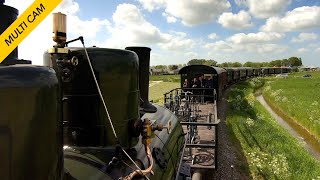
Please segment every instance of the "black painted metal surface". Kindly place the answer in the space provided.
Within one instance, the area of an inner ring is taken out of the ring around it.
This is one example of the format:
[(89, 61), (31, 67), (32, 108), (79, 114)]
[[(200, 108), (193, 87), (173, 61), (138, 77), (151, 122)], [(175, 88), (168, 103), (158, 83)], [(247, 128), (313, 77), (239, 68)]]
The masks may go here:
[(58, 81), (56, 75), (53, 69), (39, 66), (23, 65), (12, 65), (10, 66), (0, 66), (0, 152), (1, 156), (0, 167), (0, 175), (1, 179), (34, 179), (38, 180), (47, 179), (59, 179), (63, 170), (62, 149), (62, 133), (59, 98), (60, 100)]
[[(69, 58), (78, 57), (78, 65), (70, 67), (69, 65), (59, 64), (59, 72), (69, 69), (70, 79), (62, 83), (63, 89), (63, 98), (64, 130), (65, 134), (64, 139), (66, 145), (83, 146), (107, 146), (116, 144), (115, 138), (111, 129), (104, 107), (100, 98), (83, 48), (70, 48)], [(131, 133), (133, 129), (133, 125), (139, 118), (139, 111), (138, 60), (137, 55), (130, 51), (116, 49), (94, 48), (88, 48), (87, 50), (99, 84), (111, 117), (112, 121), (121, 144), (126, 147), (136, 144), (137, 140)], [(50, 54), (45, 54), (45, 64), (50, 64)]]
[[(12, 7), (1, 4), (1, 1), (0, 4), (0, 34), (2, 34), (17, 18), (18, 14), (18, 10)], [(16, 60), (18, 57), (18, 47), (17, 47), (9, 54), (5, 60), (1, 62), (1, 64), (5, 64), (12, 60)]]

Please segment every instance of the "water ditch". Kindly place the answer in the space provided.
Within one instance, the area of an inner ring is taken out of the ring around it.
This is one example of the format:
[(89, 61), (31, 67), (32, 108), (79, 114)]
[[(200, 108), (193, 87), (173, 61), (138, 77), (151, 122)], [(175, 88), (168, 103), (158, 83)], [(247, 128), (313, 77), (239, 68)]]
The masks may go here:
[(264, 106), (275, 120), (283, 127), (304, 146), (304, 147), (313, 157), (319, 161), (320, 161), (320, 143), (315, 137), (310, 134), (304, 129), (301, 126), (294, 122), (290, 121), (286, 121), (276, 114), (267, 103), (263, 97), (262, 95), (258, 95), (257, 97), (256, 95), (257, 100)]

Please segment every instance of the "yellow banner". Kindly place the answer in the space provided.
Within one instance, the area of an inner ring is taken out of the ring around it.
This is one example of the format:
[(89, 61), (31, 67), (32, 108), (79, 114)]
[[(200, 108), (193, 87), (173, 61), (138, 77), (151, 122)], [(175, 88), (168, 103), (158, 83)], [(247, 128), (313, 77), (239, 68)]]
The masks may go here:
[(25, 38), (50, 14), (63, 0), (35, 0), (31, 6), (27, 9), (1, 34), (0, 39), (0, 64)]

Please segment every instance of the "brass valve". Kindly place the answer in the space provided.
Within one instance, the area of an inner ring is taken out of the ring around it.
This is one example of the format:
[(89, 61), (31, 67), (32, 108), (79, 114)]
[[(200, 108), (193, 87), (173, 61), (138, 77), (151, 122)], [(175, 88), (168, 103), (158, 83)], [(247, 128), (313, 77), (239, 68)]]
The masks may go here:
[(147, 145), (148, 147), (151, 143), (151, 138), (154, 138), (155, 134), (153, 133), (156, 131), (162, 131), (163, 129), (167, 129), (167, 133), (169, 134), (171, 129), (171, 121), (169, 121), (168, 126), (163, 126), (161, 123), (157, 124), (152, 124), (150, 120), (147, 117), (143, 122), (143, 129), (141, 134), (142, 136), (143, 144)]

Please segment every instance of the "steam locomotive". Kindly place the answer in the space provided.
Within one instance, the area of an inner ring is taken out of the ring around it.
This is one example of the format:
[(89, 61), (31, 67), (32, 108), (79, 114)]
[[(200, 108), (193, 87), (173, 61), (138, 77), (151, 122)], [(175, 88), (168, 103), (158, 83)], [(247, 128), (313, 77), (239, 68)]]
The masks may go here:
[[(150, 48), (146, 47), (128, 47), (124, 49), (112, 49), (92, 47), (75, 48), (67, 47), (72, 41), (67, 41), (66, 30), (66, 15), (59, 13), (53, 14), (54, 26), (53, 30), (55, 45), (44, 54), (43, 66), (31, 65), (31, 61), (19, 60), (16, 49), (1, 63), (0, 70), (0, 170), (1, 179), (126, 179), (170, 179), (175, 178), (178, 170), (178, 164), (184, 142), (184, 134), (176, 116), (171, 112), (163, 107), (149, 103), (148, 95)], [(0, 4), (1, 33), (18, 17), (18, 10), (8, 6)], [(78, 39), (84, 44), (83, 36)]]
[[(18, 47), (0, 64), (0, 175), (1, 179), (105, 179), (174, 179), (179, 177), (180, 164), (185, 144), (185, 135), (182, 127), (175, 113), (164, 107), (149, 103), (148, 96), (150, 54), (151, 49), (147, 47), (128, 47), (124, 49), (110, 49), (93, 47), (85, 48), (83, 36), (67, 42), (66, 25), (66, 15), (59, 13), (53, 13), (54, 24), (53, 29), (55, 45), (44, 53), (43, 66), (31, 65), (31, 61), (18, 59)], [(248, 77), (258, 75), (254, 72), (266, 73), (266, 71), (246, 70), (246, 75), (242, 75), (243, 69), (226, 69), (204, 66), (187, 66), (180, 71), (181, 79), (190, 78), (196, 74), (216, 74), (214, 78), (218, 96), (221, 97), (221, 91), (229, 84)], [(18, 17), (18, 10), (0, 3), (1, 34)], [(73, 42), (77, 40), (81, 41), (84, 47), (80, 48), (67, 47)]]

